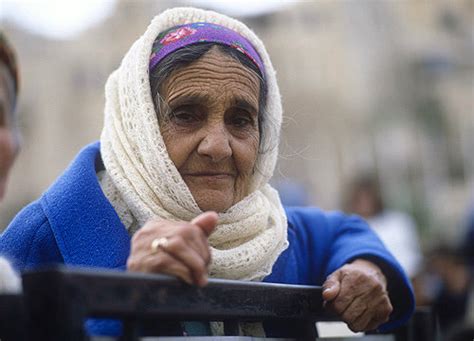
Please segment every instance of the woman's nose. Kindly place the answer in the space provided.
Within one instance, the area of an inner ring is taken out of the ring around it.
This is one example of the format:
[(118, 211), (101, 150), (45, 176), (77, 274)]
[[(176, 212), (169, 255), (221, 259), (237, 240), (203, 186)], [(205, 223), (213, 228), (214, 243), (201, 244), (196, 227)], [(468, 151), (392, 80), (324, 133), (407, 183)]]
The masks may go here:
[(205, 134), (198, 147), (198, 154), (209, 157), (214, 162), (218, 162), (224, 160), (232, 155), (232, 151), (230, 143), (230, 138), (229, 133), (226, 129), (224, 124), (220, 124), (207, 128)]

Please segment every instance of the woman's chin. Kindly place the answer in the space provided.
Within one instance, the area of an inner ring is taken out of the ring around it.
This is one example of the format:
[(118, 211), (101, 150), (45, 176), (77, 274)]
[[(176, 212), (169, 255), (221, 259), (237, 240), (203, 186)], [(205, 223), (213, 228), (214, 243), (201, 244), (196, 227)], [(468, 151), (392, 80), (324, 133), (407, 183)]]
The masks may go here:
[(224, 203), (210, 203), (212, 202), (200, 203), (198, 201), (198, 205), (200, 209), (204, 212), (209, 211), (213, 211), (218, 213), (222, 213), (228, 210), (232, 205), (233, 204), (227, 205), (222, 204)]
[(201, 210), (205, 212), (206, 211), (214, 211), (219, 213), (224, 212), (230, 208), (233, 204), (233, 195), (225, 195), (227, 194), (222, 192), (209, 190), (210, 191), (205, 191), (194, 195), (196, 202)]

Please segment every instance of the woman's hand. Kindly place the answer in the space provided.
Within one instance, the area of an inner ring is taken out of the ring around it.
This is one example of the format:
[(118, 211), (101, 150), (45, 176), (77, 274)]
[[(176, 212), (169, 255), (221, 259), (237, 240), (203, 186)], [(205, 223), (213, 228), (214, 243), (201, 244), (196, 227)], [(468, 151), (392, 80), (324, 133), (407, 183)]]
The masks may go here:
[(208, 242), (208, 237), (217, 225), (218, 215), (214, 212), (204, 212), (190, 222), (178, 222), (163, 220), (150, 220), (140, 229), (134, 235), (131, 242), (131, 252), (127, 262), (127, 270), (132, 271), (154, 273), (163, 273), (176, 276), (188, 283), (203, 286), (207, 284), (208, 268), (211, 258)]
[(381, 324), (387, 322), (393, 309), (386, 288), (387, 286), (386, 279), (379, 267), (368, 260), (358, 259), (353, 262), (345, 265), (331, 274), (327, 279), (323, 285), (323, 296), (326, 308), (338, 315), (349, 327), (353, 332), (374, 330)]

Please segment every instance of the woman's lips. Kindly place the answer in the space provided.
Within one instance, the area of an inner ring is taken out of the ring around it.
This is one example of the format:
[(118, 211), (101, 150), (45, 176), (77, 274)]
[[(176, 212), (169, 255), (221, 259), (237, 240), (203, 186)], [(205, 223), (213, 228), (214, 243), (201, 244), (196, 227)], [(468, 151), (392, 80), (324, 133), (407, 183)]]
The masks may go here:
[(182, 175), (184, 176), (191, 177), (202, 178), (217, 179), (215, 180), (221, 179), (225, 179), (234, 178), (235, 176), (234, 174), (230, 173), (221, 173), (203, 172), (200, 172), (196, 173), (187, 173)]
[(224, 185), (226, 187), (233, 184), (236, 176), (232, 173), (226, 172), (188, 172), (182, 175), (183, 178), (188, 185), (188, 186), (192, 184), (199, 185), (209, 186), (209, 188), (213, 188), (217, 186), (216, 188), (220, 188)]

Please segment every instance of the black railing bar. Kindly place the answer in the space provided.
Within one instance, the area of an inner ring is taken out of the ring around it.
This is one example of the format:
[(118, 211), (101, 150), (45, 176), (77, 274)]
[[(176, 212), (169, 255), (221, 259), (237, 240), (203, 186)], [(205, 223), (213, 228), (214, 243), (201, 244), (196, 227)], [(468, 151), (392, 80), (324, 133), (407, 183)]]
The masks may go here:
[(68, 292), (72, 291), (78, 293), (85, 302), (86, 308), (89, 315), (100, 316), (128, 316), (132, 314), (160, 317), (172, 316), (201, 317), (208, 320), (214, 318), (218, 320), (223, 318), (236, 319), (245, 318), (254, 320), (270, 318), (303, 318), (318, 317), (322, 315), (321, 300), (321, 288), (317, 287), (245, 282), (222, 280), (211, 280), (216, 282), (214, 286), (210, 285), (204, 288), (191, 287), (169, 276), (122, 273), (58, 268), (57, 269), (28, 273), (24, 275), (25, 282), (36, 287), (42, 282), (53, 283)]
[[(24, 272), (22, 277), (37, 276), (49, 276), (47, 275), (75, 278), (81, 278), (85, 279), (92, 278), (97, 279), (104, 278), (107, 280), (120, 279), (123, 283), (139, 281), (149, 282), (158, 282), (161, 284), (167, 284), (181, 287), (188, 285), (175, 277), (161, 274), (152, 274), (137, 272), (128, 272), (105, 268), (87, 268), (75, 266), (68, 266), (58, 265), (55, 266)], [(235, 280), (209, 278), (207, 288), (219, 287), (224, 286), (231, 288), (234, 286), (240, 287), (244, 286), (250, 288), (258, 290), (276, 289), (293, 290), (321, 290), (320, 286), (286, 284)]]

